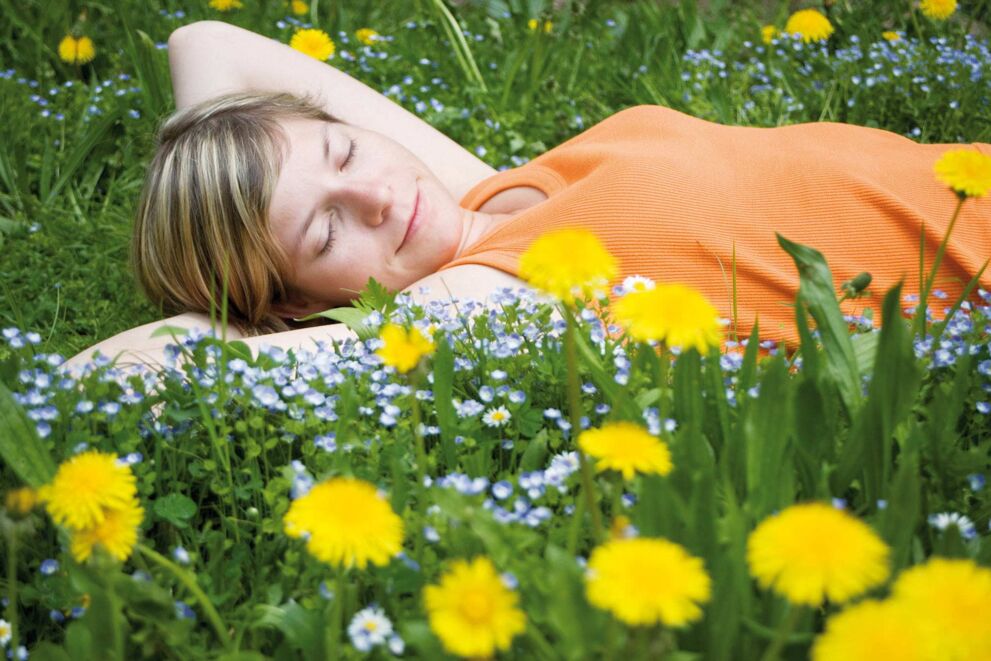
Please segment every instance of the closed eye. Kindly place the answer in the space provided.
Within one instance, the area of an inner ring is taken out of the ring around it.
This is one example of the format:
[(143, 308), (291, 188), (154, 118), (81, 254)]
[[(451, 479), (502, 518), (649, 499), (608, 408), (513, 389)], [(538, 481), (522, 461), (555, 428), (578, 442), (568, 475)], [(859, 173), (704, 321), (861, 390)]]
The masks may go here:
[(327, 228), (328, 227), (326, 239), (318, 254), (322, 256), (323, 255), (330, 251), (333, 245), (334, 231), (332, 218), (328, 218)]
[(348, 167), (357, 151), (357, 144), (355, 138), (350, 138), (349, 146), (349, 150), (346, 158), (342, 165), (342, 169), (346, 169)]

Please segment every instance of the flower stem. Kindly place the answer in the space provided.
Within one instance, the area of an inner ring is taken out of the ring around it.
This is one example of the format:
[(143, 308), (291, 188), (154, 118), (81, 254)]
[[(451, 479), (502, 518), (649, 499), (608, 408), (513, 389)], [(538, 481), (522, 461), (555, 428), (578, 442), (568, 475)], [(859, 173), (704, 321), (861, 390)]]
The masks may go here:
[(199, 603), (207, 619), (225, 648), (230, 651), (232, 646), (227, 628), (211, 602), (199, 586), (196, 580), (195, 575), (183, 569), (152, 549), (142, 544), (138, 544), (136, 548), (140, 553), (156, 564), (172, 573), (182, 585), (192, 593)]
[(327, 631), (327, 637), (325, 641), (327, 659), (340, 659), (341, 645), (341, 638), (343, 630), (344, 606), (344, 581), (345, 569), (339, 569), (335, 578), (335, 585), (334, 598), (331, 610), (331, 621)]
[(789, 605), (789, 609), (779, 626), (771, 643), (761, 658), (761, 661), (772, 661), (780, 658), (781, 653), (785, 646), (790, 635), (794, 629), (802, 612), (801, 608)]
[[(423, 435), (421, 431), (421, 414), (418, 401), (416, 397), (417, 384), (410, 378), (410, 384), (412, 392), (412, 401), (411, 406), (413, 429), (415, 440), (417, 475), (417, 505), (424, 522), (426, 517), (427, 489), (425, 482), (426, 477), (427, 457)], [(422, 565), (423, 541), (422, 529), (420, 534), (414, 535), (414, 557), (417, 563)]]
[(592, 520), (593, 538), (597, 544), (602, 538), (602, 527), (601, 514), (595, 502), (594, 482), (592, 478), (591, 467), (586, 456), (576, 442), (581, 429), (580, 422), (581, 413), (579, 381), (575, 335), (576, 331), (574, 318), (571, 309), (564, 309), (567, 324), (565, 334), (565, 344), (568, 379), (568, 394), (571, 431), (579, 459), (581, 481), (587, 508)]
[(926, 314), (928, 297), (936, 277), (937, 272), (942, 260), (951, 234), (953, 230), (965, 199), (964, 197), (960, 197), (956, 206), (945, 234), (938, 248), (930, 271), (922, 287), (919, 298), (919, 303), (916, 309), (915, 318), (917, 334), (926, 334)]
[(17, 553), (18, 549), (17, 530), (11, 529), (7, 537), (7, 541), (9, 549), (7, 565), (8, 587), (8, 602), (7, 615), (9, 619), (11, 633), (10, 648), (16, 652), (19, 642), (17, 587)]

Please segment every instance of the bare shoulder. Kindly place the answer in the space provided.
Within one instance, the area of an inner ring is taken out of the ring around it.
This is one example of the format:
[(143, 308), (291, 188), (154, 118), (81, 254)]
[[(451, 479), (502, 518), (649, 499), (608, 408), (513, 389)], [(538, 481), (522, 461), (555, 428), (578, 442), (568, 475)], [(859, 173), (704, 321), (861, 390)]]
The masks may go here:
[[(453, 267), (424, 277), (406, 289), (415, 301), (422, 303), (432, 300), (446, 300), (452, 298), (471, 298), (483, 300), (500, 288), (511, 288), (528, 287), (526, 281), (503, 271), (483, 265), (469, 264)], [(421, 293), (421, 288), (427, 288), (426, 293)]]

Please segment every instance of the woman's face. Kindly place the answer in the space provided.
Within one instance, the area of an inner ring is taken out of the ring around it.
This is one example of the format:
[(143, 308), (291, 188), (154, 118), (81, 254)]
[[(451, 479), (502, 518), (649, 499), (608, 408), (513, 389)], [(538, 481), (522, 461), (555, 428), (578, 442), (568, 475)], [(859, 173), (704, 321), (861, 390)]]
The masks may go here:
[(297, 296), (276, 311), (287, 316), (298, 316), (349, 303), (372, 277), (389, 288), (397, 291), (432, 273), (457, 254), (471, 213), (461, 209), (448, 191), (416, 156), (385, 135), (344, 124), (305, 119), (293, 119), (280, 122), (286, 137), (282, 165), (269, 208), (269, 220), (273, 233), (296, 271), (289, 281)]

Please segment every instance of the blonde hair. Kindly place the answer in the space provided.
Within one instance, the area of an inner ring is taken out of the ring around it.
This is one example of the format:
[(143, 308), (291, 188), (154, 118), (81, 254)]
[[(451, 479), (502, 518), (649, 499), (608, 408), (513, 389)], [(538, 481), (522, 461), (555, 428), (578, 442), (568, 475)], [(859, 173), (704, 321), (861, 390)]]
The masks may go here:
[(293, 118), (338, 122), (314, 101), (283, 93), (238, 93), (215, 98), (175, 113), (160, 127), (156, 149), (138, 205), (131, 251), (132, 264), (141, 288), (152, 302), (171, 312), (220, 312), (226, 278), (228, 319), (248, 335), (287, 330), (289, 325), (272, 311), (272, 304), (285, 300), (292, 293), (288, 281), (292, 268), (269, 227), (268, 210), (281, 166), (285, 138), (278, 121)]

